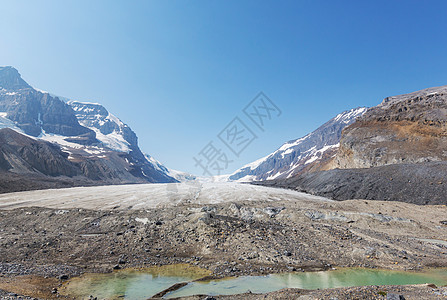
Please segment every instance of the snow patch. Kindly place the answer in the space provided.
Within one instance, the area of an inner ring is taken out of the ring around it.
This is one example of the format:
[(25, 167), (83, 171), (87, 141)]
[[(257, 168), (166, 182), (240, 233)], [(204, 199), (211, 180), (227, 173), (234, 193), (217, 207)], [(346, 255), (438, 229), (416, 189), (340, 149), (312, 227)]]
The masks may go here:
[(130, 145), (124, 138), (121, 134), (115, 131), (111, 133), (106, 135), (102, 133), (101, 132), (98, 128), (93, 127), (89, 127), (89, 129), (93, 130), (96, 134), (96, 138), (101, 142), (102, 142), (105, 147), (115, 150), (119, 152), (124, 152), (129, 153), (130, 151)]
[(277, 172), (277, 173), (272, 175), (268, 177), (267, 176), (267, 180), (272, 180), (278, 177), (284, 173), (280, 172)]
[(298, 145), (304, 141), (305, 140), (309, 138), (312, 134), (312, 133), (309, 134), (303, 137), (293, 141), (289, 142), (286, 143), (282, 145), (279, 149), (274, 152), (275, 153), (282, 151), (285, 151), (293, 147)]
[(240, 169), (250, 168), (250, 170), (251, 170), (255, 169), (265, 161), (272, 155), (270, 154), (255, 161), (251, 163), (245, 165)]
[(362, 115), (366, 112), (367, 108), (366, 107), (362, 107), (360, 108), (352, 109), (348, 111), (337, 115), (333, 120), (338, 122), (340, 121), (346, 124), (350, 122), (354, 119), (361, 115)]
[(65, 140), (67, 137), (55, 134), (50, 133), (46, 133), (44, 129), (43, 131), (43, 128), (41, 133), (37, 138), (48, 142), (55, 143), (61, 146), (66, 147), (77, 149), (85, 148), (81, 145), (76, 143), (69, 142)]
[(93, 102), (89, 102), (81, 101), (83, 102), (73, 100), (69, 100), (67, 103), (67, 104), (72, 105), (80, 104), (83, 105), (81, 104), (89, 105), (93, 105), (102, 106), (101, 104)]
[(256, 176), (254, 175), (247, 175), (237, 180), (237, 182), (249, 182), (256, 181)]
[(44, 94), (49, 94), (49, 92), (36, 88), (33, 89)]
[(109, 120), (117, 124), (121, 127), (122, 126), (124, 126), (124, 123), (118, 118), (114, 115), (109, 113), (107, 117), (106, 116), (106, 120)]
[[(5, 112), (0, 112), (0, 129), (5, 128), (9, 128), (14, 130), (19, 133), (24, 134), (24, 132), (18, 127), (16, 125), (13, 121), (7, 118), (7, 113)], [(31, 138), (35, 139), (34, 137)]]
[(339, 142), (338, 144), (332, 145), (327, 145), (322, 148), (318, 150), (313, 149), (312, 154), (312, 155), (304, 164), (304, 165), (309, 164), (313, 162), (322, 157), (324, 153), (330, 149), (339, 147)]
[(139, 217), (135, 218), (135, 221), (138, 222), (143, 223), (145, 226), (149, 221), (149, 219), (147, 218), (140, 218)]

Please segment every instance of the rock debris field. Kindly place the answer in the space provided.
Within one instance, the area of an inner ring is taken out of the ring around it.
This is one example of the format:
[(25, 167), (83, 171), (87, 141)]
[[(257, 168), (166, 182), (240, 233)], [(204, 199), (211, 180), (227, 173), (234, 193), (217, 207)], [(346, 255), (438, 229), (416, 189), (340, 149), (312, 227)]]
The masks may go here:
[[(311, 271), (350, 266), (407, 270), (418, 270), (431, 267), (447, 267), (447, 206), (421, 206), (400, 202), (365, 200), (334, 201), (289, 190), (235, 183), (181, 183), (91, 187), (23, 192), (0, 195), (0, 288), (2, 297), (17, 298), (16, 294), (45, 299), (60, 297), (58, 290), (65, 280), (86, 272), (110, 272), (114, 269), (133, 267), (137, 268), (176, 263), (187, 263), (211, 270), (214, 277), (264, 274), (297, 271)], [(346, 295), (338, 299), (355, 299), (362, 290), (366, 299), (387, 299), (378, 289), (358, 287), (315, 292), (290, 289), (265, 295), (242, 295), (229, 297), (235, 299), (251, 299), (267, 297), (271, 299), (295, 299), (299, 297), (310, 299), (324, 299), (328, 296)], [(417, 299), (422, 296), (428, 299), (442, 299), (444, 292), (437, 287), (402, 286), (393, 288), (408, 299)]]

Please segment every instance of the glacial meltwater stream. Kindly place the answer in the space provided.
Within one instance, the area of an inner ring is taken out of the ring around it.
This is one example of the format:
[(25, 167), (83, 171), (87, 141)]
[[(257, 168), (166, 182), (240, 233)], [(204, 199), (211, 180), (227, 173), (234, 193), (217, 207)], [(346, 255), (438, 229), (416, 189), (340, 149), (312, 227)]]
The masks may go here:
[(447, 285), (447, 269), (434, 269), (422, 272), (380, 270), (356, 268), (347, 268), (318, 272), (298, 272), (279, 274), (274, 274), (266, 276), (246, 276), (204, 281), (193, 281), (210, 274), (208, 271), (187, 265), (172, 265), (162, 267), (139, 270), (126, 270), (118, 271), (108, 274), (86, 274), (80, 277), (71, 279), (63, 287), (62, 293), (72, 296), (82, 298), (92, 295), (101, 299), (147, 299), (158, 293), (167, 289), (176, 283), (189, 282), (187, 285), (165, 294), (164, 298), (169, 298), (199, 294), (214, 295), (227, 295), (243, 293), (250, 291), (254, 293), (266, 293), (286, 288), (319, 289), (352, 286), (377, 285), (398, 285), (432, 283), (439, 285)]

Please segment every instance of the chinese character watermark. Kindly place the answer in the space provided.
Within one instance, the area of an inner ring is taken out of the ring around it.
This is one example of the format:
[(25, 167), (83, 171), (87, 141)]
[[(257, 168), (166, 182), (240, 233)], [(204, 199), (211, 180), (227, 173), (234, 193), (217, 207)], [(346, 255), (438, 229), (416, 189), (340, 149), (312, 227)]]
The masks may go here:
[(257, 137), (255, 133), (246, 125), (242, 121), (239, 117), (235, 117), (218, 135), (218, 137), (227, 147), (231, 151), (238, 157)]
[(254, 123), (255, 123), (260, 130), (264, 131), (265, 122), (272, 120), (273, 117), (279, 117), (282, 113), (280, 109), (262, 92), (260, 92), (243, 110), (244, 114)]
[[(251, 128), (237, 115), (232, 121), (227, 124), (217, 136), (223, 144), (234, 156), (239, 157), (244, 150), (255, 140), (258, 138), (253, 128)], [(193, 159), (196, 167), (200, 167), (203, 171), (202, 175), (209, 176), (221, 175), (228, 168), (229, 164), (233, 161), (224, 149), (215, 146), (211, 140)], [(265, 127), (269, 121), (276, 117), (280, 116), (282, 112), (275, 103), (262, 92), (260, 92), (242, 111), (246, 117), (255, 125), (258, 130), (265, 131)]]
[(215, 147), (211, 140), (198, 154), (199, 158), (193, 157), (195, 161), (195, 166), (201, 167), (203, 171), (203, 175), (213, 176), (212, 171), (217, 171), (217, 174), (220, 175), (220, 171), (225, 170), (228, 166), (231, 161), (228, 158), (226, 154), (222, 150)]

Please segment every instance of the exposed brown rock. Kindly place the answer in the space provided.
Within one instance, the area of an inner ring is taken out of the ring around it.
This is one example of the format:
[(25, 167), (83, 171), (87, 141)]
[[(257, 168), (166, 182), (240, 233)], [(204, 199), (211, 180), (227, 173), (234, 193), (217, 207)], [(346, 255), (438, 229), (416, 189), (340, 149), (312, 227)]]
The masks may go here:
[(353, 124), (343, 130), (339, 151), (330, 168), (367, 168), (393, 164), (410, 163), (417, 163), (447, 160), (447, 87), (428, 89), (405, 95), (386, 98), (380, 105), (369, 109), (366, 113)]

